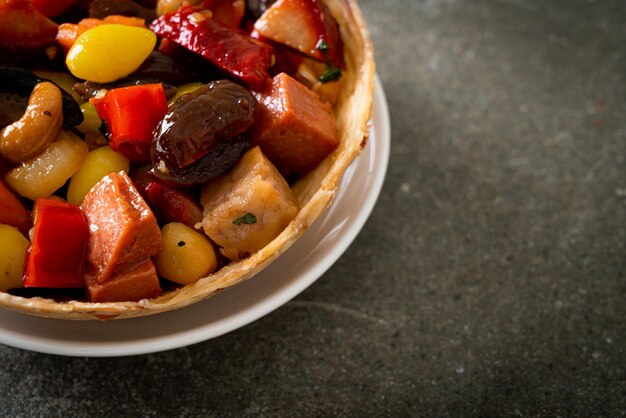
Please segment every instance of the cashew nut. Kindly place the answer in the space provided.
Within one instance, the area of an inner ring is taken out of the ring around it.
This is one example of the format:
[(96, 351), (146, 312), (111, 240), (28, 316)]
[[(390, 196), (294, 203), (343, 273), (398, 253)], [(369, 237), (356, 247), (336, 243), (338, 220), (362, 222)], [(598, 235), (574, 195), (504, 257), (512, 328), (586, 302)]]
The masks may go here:
[(13, 162), (22, 162), (38, 156), (51, 143), (55, 140), (61, 128), (63, 122), (62, 97), (59, 87), (49, 82), (41, 82), (36, 85), (31, 93), (26, 111), (20, 119), (0, 131), (0, 154), (6, 159)]

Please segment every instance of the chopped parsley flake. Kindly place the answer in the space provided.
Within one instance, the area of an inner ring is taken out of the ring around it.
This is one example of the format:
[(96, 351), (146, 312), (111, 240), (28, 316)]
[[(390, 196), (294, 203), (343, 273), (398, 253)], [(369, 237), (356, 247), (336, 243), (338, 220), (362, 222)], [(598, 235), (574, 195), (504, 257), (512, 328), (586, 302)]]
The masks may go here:
[(320, 38), (316, 44), (316, 48), (322, 53), (324, 57), (326, 62), (325, 69), (318, 79), (320, 82), (324, 83), (333, 81), (337, 81), (342, 75), (341, 69), (336, 67), (331, 61), (328, 56), (328, 45), (324, 39)]
[(317, 43), (315, 48), (324, 53), (328, 50), (328, 45), (323, 38), (320, 38)]
[(324, 83), (334, 81), (336, 81), (341, 77), (342, 73), (341, 69), (338, 68), (333, 66), (327, 65), (325, 71), (320, 75), (319, 80), (320, 82)]
[(256, 216), (250, 213), (247, 213), (241, 217), (234, 220), (233, 224), (237, 225), (246, 224), (253, 224), (257, 222), (257, 220)]

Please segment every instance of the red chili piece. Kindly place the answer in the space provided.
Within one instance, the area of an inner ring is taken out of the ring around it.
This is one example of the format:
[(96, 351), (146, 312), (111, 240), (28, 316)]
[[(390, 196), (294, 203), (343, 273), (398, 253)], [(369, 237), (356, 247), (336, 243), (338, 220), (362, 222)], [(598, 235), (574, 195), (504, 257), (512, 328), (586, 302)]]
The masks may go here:
[(153, 22), (150, 27), (156, 34), (180, 45), (204, 57), (221, 69), (253, 89), (259, 89), (269, 77), (268, 70), (271, 64), (273, 51), (271, 47), (248, 36), (242, 31), (225, 27), (200, 13), (201, 9), (188, 6), (160, 17)]
[(152, 131), (157, 124), (165, 115), (168, 109), (166, 96), (161, 84), (148, 84), (114, 89), (108, 91), (104, 97), (100, 99), (94, 98), (90, 100), (94, 105), (99, 115), (100, 119), (105, 121), (111, 147), (114, 151), (119, 152), (135, 162), (150, 162), (150, 146), (152, 139)]
[(29, 252), (24, 283), (25, 287), (60, 288), (81, 288), (84, 284), (84, 272), (86, 248), (89, 231), (85, 217), (79, 207), (71, 204), (49, 199), (38, 199), (35, 206), (35, 223), (31, 246)]

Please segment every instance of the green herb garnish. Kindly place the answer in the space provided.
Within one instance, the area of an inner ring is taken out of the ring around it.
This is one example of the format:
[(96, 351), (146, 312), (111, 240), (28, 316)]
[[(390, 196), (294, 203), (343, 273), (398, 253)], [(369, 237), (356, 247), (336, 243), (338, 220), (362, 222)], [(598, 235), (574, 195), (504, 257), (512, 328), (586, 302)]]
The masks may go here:
[(318, 79), (320, 82), (324, 83), (334, 81), (336, 81), (341, 77), (342, 73), (341, 69), (340, 69), (336, 67), (327, 65), (324, 72), (322, 73)]
[(317, 49), (325, 55), (327, 55), (324, 53), (326, 53), (328, 49), (328, 45), (327, 44), (323, 38), (320, 38), (317, 43), (316, 45), (316, 49)]
[(257, 222), (257, 220), (256, 216), (250, 213), (246, 213), (246, 214), (239, 218), (235, 219), (232, 223), (236, 225), (247, 224), (249, 225)]
[(330, 60), (327, 53), (328, 49), (328, 45), (324, 39), (320, 38), (317, 43), (316, 47), (323, 55), (325, 59), (325, 69), (318, 79), (320, 82), (324, 83), (333, 81), (337, 81), (342, 75), (341, 69), (336, 67)]

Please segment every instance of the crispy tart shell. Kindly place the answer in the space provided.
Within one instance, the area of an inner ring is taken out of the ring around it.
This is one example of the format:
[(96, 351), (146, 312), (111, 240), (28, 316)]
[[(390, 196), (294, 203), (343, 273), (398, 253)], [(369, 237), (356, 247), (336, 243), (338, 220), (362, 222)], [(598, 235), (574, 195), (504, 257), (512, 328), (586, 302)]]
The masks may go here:
[(255, 275), (268, 265), (291, 246), (323, 212), (334, 201), (343, 173), (366, 144), (369, 133), (368, 123), (371, 113), (375, 68), (373, 49), (367, 27), (355, 0), (324, 0), (339, 24), (344, 46), (346, 68), (341, 79), (341, 92), (335, 107), (340, 144), (336, 150), (313, 171), (296, 183), (293, 188), (302, 209), (283, 232), (265, 247), (247, 258), (230, 264), (215, 273), (186, 286), (165, 292), (157, 298), (135, 302), (97, 303), (78, 301), (59, 302), (41, 297), (26, 298), (0, 292), (0, 307), (38, 316), (71, 320), (96, 320), (121, 319), (155, 314), (181, 308), (208, 298)]

